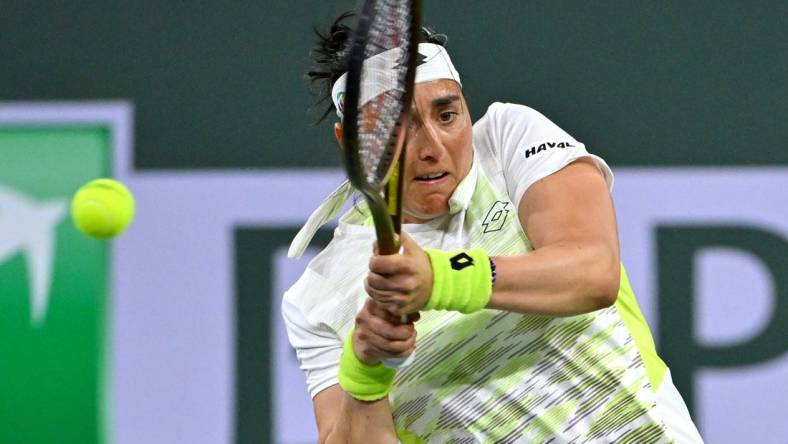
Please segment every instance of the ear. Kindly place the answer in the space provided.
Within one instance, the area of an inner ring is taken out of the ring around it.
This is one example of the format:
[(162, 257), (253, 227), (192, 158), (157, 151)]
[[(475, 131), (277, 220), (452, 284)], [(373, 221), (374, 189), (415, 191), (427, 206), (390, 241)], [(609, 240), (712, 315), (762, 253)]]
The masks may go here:
[(344, 149), (344, 135), (343, 128), (341, 122), (336, 122), (334, 125), (334, 131), (335, 137), (339, 145), (340, 149)]

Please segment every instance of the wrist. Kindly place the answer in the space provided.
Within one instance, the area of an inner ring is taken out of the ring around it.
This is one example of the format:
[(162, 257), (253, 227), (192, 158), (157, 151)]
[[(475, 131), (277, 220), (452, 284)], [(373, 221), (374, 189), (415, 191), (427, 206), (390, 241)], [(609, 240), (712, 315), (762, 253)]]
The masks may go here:
[(448, 310), (470, 313), (483, 309), (489, 301), (492, 291), (494, 264), (484, 250), (475, 247), (475, 249), (446, 251), (431, 249), (424, 249), (429, 257), (433, 273), (432, 295), (423, 309)]
[(343, 390), (353, 397), (363, 401), (374, 401), (386, 397), (391, 389), (396, 372), (379, 362), (373, 365), (366, 363), (359, 358), (354, 350), (353, 339), (355, 327), (350, 332), (345, 341), (338, 374), (339, 383)]
[(369, 366), (374, 366), (378, 364), (383, 361), (381, 359), (377, 359), (369, 356), (359, 349), (358, 345), (358, 341), (354, 341), (353, 338), (355, 335), (355, 328), (351, 330), (351, 335), (349, 335), (348, 339), (351, 343), (352, 352), (356, 357), (359, 361)]

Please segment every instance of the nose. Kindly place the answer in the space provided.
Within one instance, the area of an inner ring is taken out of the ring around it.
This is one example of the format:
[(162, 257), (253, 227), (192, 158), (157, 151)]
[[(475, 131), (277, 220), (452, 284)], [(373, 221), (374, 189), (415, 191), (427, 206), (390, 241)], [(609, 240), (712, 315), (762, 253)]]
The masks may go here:
[(439, 160), (446, 151), (444, 146), (437, 132), (433, 126), (429, 124), (422, 124), (410, 129), (409, 135), (408, 150), (409, 154), (413, 155), (420, 160), (430, 162)]

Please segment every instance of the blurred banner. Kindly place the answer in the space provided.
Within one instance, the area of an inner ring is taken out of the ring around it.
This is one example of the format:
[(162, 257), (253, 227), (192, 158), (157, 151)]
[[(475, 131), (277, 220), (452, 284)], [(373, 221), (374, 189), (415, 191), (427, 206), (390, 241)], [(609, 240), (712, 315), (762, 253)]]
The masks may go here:
[[(309, 258), (294, 262), (284, 258), (288, 243), (311, 209), (343, 178), (340, 170), (144, 172), (130, 166), (134, 109), (127, 102), (6, 104), (0, 106), (0, 152), (4, 163), (0, 180), (0, 268), (3, 359), (0, 365), (0, 443), (89, 442), (137, 443), (202, 442), (208, 443), (257, 442), (298, 443), (315, 442), (316, 434), (309, 397), (279, 314), (280, 295), (297, 277)], [(783, 416), (788, 377), (788, 214), (783, 192), (788, 186), (788, 167), (702, 168), (629, 168), (616, 168), (616, 200), (625, 264), (658, 344), (707, 441), (781, 443), (788, 432)], [(66, 213), (67, 199), (85, 180), (109, 174), (126, 183), (137, 196), (138, 216), (128, 233), (109, 244), (77, 234)], [(315, 249), (330, 239), (328, 228), (315, 239)]]
[(0, 105), (0, 257), (0, 409), (0, 443), (45, 442), (96, 442), (104, 433), (107, 370), (105, 346), (110, 265), (107, 244), (87, 240), (70, 225), (68, 207), (71, 192), (90, 179), (110, 175), (109, 167), (117, 147), (111, 142), (109, 128), (101, 121), (78, 122), (65, 120), (51, 107), (35, 108), (44, 113), (31, 122), (27, 107), (10, 109)]
[[(52, 3), (41, 9), (21, 1), (4, 2), (0, 32), (4, 69), (0, 70), (0, 443), (315, 443), (316, 431), (304, 379), (287, 341), (279, 310), (281, 297), (317, 250), (330, 239), (332, 227), (323, 228), (302, 260), (285, 259), (287, 244), (312, 210), (343, 178), (331, 129), (333, 114), (323, 124), (312, 125), (323, 109), (304, 81), (316, 25), (323, 30), (354, 1), (310, 2), (309, 7), (293, 8), (293, 1), (242, 1), (231, 3), (139, 2), (109, 6), (106, 2)], [(788, 407), (788, 313), (788, 84), (784, 73), (788, 60), (788, 3), (767, 0), (739, 3), (714, 1), (604, 4), (500, 0), (494, 8), (485, 2), (459, 1), (448, 12), (442, 2), (425, 2), (425, 20), (446, 35), (474, 118), (480, 117), (492, 101), (519, 102), (539, 110), (612, 165), (624, 263), (658, 346), (708, 443), (785, 443), (788, 435), (784, 414)], [(89, 239), (75, 231), (68, 213), (69, 198), (82, 183), (105, 175), (124, 181), (137, 196), (137, 217), (127, 233), (110, 243)]]

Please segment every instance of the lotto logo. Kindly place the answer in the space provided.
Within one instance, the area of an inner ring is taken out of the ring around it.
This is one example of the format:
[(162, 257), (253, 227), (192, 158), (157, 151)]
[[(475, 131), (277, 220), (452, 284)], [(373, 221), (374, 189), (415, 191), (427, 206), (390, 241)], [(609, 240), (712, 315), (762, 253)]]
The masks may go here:
[(457, 271), (460, 271), (470, 266), (474, 266), (474, 262), (472, 258), (464, 252), (462, 252), (450, 258), (451, 268)]

